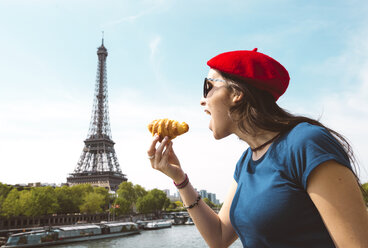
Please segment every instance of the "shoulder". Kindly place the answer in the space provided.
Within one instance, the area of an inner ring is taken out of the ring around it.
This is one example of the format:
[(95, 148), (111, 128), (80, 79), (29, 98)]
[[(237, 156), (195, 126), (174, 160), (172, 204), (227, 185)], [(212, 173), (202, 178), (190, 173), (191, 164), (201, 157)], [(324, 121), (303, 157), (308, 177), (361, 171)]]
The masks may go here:
[(315, 168), (326, 161), (333, 160), (351, 169), (349, 158), (344, 148), (341, 144), (326, 128), (308, 123), (300, 123), (292, 129), (289, 133), (285, 135), (282, 148), (286, 155), (286, 160), (290, 173), (293, 177), (298, 179), (302, 184), (305, 189), (308, 176)]
[(289, 147), (293, 150), (297, 150), (308, 147), (323, 146), (329, 146), (333, 145), (338, 147), (342, 146), (340, 144), (326, 128), (308, 123), (304, 122), (294, 127), (286, 136), (285, 139)]
[(321, 136), (329, 135), (329, 132), (324, 128), (320, 126), (309, 124), (311, 123), (309, 123), (304, 122), (297, 125), (289, 132), (288, 137), (290, 139), (292, 139), (304, 141), (308, 140), (312, 138), (317, 138)]

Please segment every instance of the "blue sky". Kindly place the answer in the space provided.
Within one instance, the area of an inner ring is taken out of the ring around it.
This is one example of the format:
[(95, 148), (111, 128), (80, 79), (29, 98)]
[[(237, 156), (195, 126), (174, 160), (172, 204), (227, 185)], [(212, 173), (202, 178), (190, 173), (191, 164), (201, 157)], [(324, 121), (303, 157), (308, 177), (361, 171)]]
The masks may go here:
[(257, 47), (259, 51), (274, 57), (288, 69), (291, 77), (289, 89), (278, 101), (279, 105), (294, 113), (320, 119), (326, 125), (342, 133), (351, 141), (361, 165), (360, 176), (363, 182), (368, 182), (368, 131), (368, 52), (367, 1), (294, 1), (290, 0), (270, 1), (241, 0), (219, 1), (138, 0), (134, 1), (92, 1), (0, 0), (1, 55), (0, 60), (0, 169), (0, 182), (10, 183), (47, 182), (65, 183), (67, 174), (73, 171), (83, 148), (83, 141), (87, 135), (92, 107), (97, 64), (97, 48), (101, 43), (101, 31), (105, 33), (105, 45), (108, 49), (107, 68), (111, 128), (118, 159), (129, 180), (150, 189), (155, 187), (174, 190), (171, 180), (151, 169), (145, 154), (150, 138), (146, 126), (153, 119), (166, 117), (188, 122), (191, 132), (174, 140), (174, 146), (184, 168), (196, 188), (216, 193), (223, 201), (232, 178), (235, 164), (247, 145), (233, 136), (216, 142), (208, 128), (209, 117), (205, 115), (199, 103), (202, 92), (202, 82), (208, 71), (206, 61), (219, 53), (232, 50), (250, 50)]

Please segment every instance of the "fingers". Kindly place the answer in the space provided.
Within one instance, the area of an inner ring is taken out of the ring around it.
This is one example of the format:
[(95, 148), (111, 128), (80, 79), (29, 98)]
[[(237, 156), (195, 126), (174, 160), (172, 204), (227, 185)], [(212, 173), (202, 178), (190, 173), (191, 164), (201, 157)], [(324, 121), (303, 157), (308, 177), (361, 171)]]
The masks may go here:
[(162, 170), (168, 165), (168, 160), (170, 153), (170, 148), (168, 147), (172, 147), (172, 143), (168, 137), (165, 137), (156, 149), (157, 142), (159, 142), (159, 137), (158, 135), (153, 138), (152, 143), (147, 153), (149, 157), (151, 164), (152, 168), (163, 171)]
[(156, 155), (160, 155), (162, 154), (165, 147), (166, 147), (169, 140), (167, 136), (162, 140), (162, 141), (160, 145), (158, 147), (156, 151)]
[(172, 151), (172, 144), (173, 144), (170, 140), (167, 145), (166, 149), (163, 154), (164, 157), (168, 157)]
[(159, 140), (159, 135), (157, 134), (155, 134), (152, 140), (152, 142), (147, 152), (148, 157), (149, 159), (153, 159), (155, 155), (156, 151), (156, 147), (155, 149), (157, 143)]
[(152, 140), (152, 142), (148, 150), (147, 151), (148, 158), (153, 164), (154, 160), (156, 161), (160, 161), (163, 154), (163, 152), (164, 148), (168, 145), (169, 139), (167, 136), (164, 138), (156, 150), (157, 141), (158, 142), (160, 142), (160, 136), (157, 134), (155, 134)]

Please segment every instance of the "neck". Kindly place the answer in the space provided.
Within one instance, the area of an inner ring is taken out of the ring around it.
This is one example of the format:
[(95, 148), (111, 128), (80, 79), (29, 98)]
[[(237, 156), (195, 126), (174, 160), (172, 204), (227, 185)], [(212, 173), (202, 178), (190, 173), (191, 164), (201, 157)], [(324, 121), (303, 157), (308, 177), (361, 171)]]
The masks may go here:
[(261, 156), (267, 151), (269, 147), (275, 139), (279, 136), (279, 132), (274, 132), (262, 130), (263, 131), (257, 131), (255, 135), (245, 134), (246, 133), (241, 133), (238, 137), (243, 140), (249, 145), (252, 150), (254, 154), (261, 154)]

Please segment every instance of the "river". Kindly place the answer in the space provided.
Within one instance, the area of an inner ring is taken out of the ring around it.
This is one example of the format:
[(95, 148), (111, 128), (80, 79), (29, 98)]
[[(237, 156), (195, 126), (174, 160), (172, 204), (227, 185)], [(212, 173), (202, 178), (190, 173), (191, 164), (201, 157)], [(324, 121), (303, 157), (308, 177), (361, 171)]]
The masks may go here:
[[(161, 248), (165, 247), (176, 248), (202, 248), (208, 247), (203, 239), (194, 225), (175, 225), (170, 228), (142, 231), (140, 234), (124, 237), (77, 243), (73, 244), (55, 246), (55, 248)], [(242, 246), (239, 238), (230, 248), (241, 248)]]

